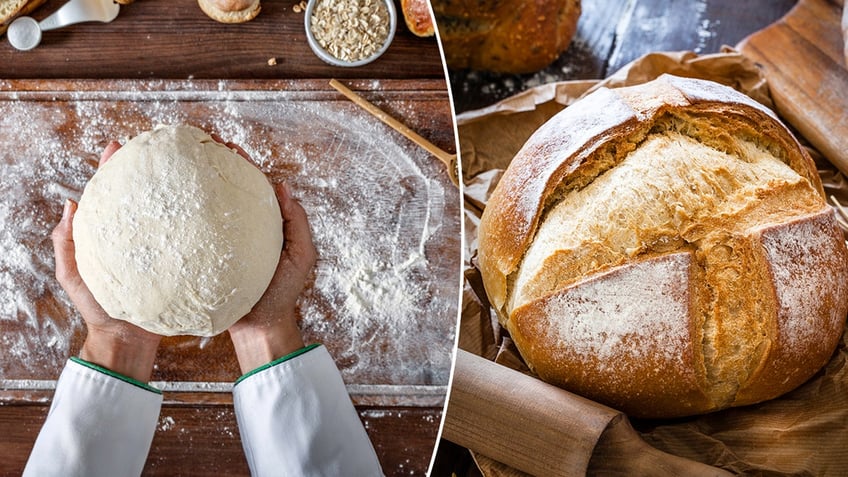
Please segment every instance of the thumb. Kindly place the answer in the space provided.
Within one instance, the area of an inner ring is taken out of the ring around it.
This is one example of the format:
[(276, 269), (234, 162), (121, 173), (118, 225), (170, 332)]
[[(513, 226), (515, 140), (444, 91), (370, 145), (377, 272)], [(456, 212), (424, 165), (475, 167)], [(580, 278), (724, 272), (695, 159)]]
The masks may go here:
[(73, 240), (73, 217), (77, 207), (77, 203), (67, 198), (64, 204), (62, 217), (59, 223), (54, 229), (51, 236), (53, 244), (56, 266), (56, 277), (60, 284), (70, 293), (72, 289), (77, 289), (81, 280), (78, 273), (75, 258), (75, 246)]
[(283, 222), (284, 241), (283, 258), (293, 263), (295, 267), (305, 275), (311, 270), (315, 263), (317, 255), (313, 242), (306, 212), (299, 202), (291, 196), (290, 189), (287, 184), (279, 184), (275, 186), (280, 204)]
[(53, 242), (57, 280), (86, 321), (94, 317), (105, 316), (105, 313), (96, 301), (79, 274), (75, 257), (75, 245), (73, 239), (73, 218), (78, 206), (74, 201), (67, 199), (64, 206), (62, 218), (59, 223), (54, 229), (51, 237)]

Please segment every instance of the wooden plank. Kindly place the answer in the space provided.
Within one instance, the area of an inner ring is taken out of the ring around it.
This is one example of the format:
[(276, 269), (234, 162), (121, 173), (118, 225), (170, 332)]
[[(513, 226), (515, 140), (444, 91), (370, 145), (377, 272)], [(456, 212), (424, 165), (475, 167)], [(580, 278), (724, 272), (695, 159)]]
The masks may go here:
[(733, 45), (752, 32), (777, 20), (793, 6), (796, 0), (780, 0), (769, 2), (743, 2), (724, 0), (702, 0), (686, 2), (670, 2), (658, 0), (634, 0), (630, 13), (622, 15), (619, 23), (616, 47), (609, 59), (606, 73), (610, 74), (639, 57), (652, 51), (669, 51), (688, 50), (699, 54), (717, 52), (725, 45)]
[(842, 53), (842, 42), (833, 40), (841, 37), (841, 31), (839, 21), (841, 17), (842, 7), (837, 0), (826, 0), (822, 1), (803, 1), (798, 3), (795, 10), (781, 20), (797, 35), (813, 45), (816, 49), (823, 53), (834, 63), (845, 65)]
[[(262, 12), (253, 20), (243, 24), (226, 25), (211, 20), (198, 7), (196, 0), (142, 0), (121, 8), (118, 18), (110, 24), (86, 23), (44, 33), (41, 45), (32, 51), (18, 52), (0, 36), (0, 78), (141, 78), (202, 79), (254, 78), (258, 79), (335, 77), (344, 78), (445, 78), (435, 37), (419, 38), (408, 32), (401, 17), (395, 39), (385, 55), (369, 65), (355, 68), (332, 67), (313, 54), (306, 41), (303, 13), (296, 13), (291, 9), (300, 0), (262, 1)], [(62, 5), (64, 0), (49, 0), (32, 15), (41, 20)], [(276, 58), (276, 66), (267, 65), (270, 58)]]
[[(212, 475), (249, 476), (232, 407), (223, 406), (183, 407), (163, 406), (143, 476), (207, 476)], [(374, 445), (386, 476), (425, 475), (441, 417), (441, 410), (412, 408), (359, 407), (358, 412)], [(20, 475), (46, 415), (48, 406), (0, 406), (0, 429), (4, 430), (1, 441), (5, 456), (0, 462), (0, 475)]]
[(762, 0), (743, 2), (732, 0), (702, 0), (687, 2), (670, 2), (663, 0), (632, 0), (628, 2), (607, 1), (582, 2), (583, 10), (575, 37), (569, 49), (550, 66), (535, 74), (511, 75), (462, 70), (448, 70), (457, 113), (483, 107), (539, 84), (578, 79), (602, 79), (638, 57), (650, 52), (690, 50), (700, 54), (718, 52), (723, 45), (733, 45), (749, 34), (767, 26), (785, 14), (797, 0)]
[(789, 14), (774, 25), (752, 35), (739, 44), (739, 50), (762, 66), (779, 113), (831, 162), (844, 173), (848, 171), (848, 94), (848, 74), (841, 51), (842, 38), (839, 26), (841, 11), (837, 2), (823, 0), (802, 0)]

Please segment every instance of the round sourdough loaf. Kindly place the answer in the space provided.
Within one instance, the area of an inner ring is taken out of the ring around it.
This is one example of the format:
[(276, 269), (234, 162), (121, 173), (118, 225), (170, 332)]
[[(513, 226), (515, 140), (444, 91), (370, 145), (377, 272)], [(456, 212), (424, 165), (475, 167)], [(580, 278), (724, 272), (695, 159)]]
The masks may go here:
[(597, 90), (541, 126), (516, 155), (488, 202), (479, 227), (479, 264), (490, 301), (529, 366), (544, 380), (625, 411), (635, 417), (672, 417), (696, 414), (772, 399), (802, 384), (829, 360), (841, 335), (848, 310), (848, 252), (832, 212), (823, 199), (822, 187), (811, 158), (768, 109), (732, 89), (714, 83), (665, 75), (650, 83), (626, 88)]

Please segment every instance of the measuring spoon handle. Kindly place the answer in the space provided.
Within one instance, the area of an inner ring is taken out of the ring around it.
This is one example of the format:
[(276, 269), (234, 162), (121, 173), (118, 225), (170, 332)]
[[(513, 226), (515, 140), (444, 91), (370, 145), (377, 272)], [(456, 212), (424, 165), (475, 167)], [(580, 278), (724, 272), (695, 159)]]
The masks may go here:
[(120, 10), (120, 6), (111, 0), (71, 0), (39, 23), (40, 29), (43, 31), (51, 30), (78, 23), (91, 21), (110, 22), (116, 18)]

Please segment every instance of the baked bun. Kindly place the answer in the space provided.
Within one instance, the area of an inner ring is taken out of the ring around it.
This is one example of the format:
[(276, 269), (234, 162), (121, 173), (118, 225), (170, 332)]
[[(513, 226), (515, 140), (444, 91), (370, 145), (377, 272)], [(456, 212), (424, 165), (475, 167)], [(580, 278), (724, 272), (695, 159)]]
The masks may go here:
[(47, 0), (0, 0), (0, 35), (6, 32), (10, 23), (16, 18), (23, 15), (28, 15), (33, 12), (36, 8), (42, 5)]
[(843, 331), (848, 305), (848, 251), (831, 209), (826, 204), (813, 160), (768, 109), (732, 89), (711, 82), (664, 75), (648, 84), (618, 89), (600, 89), (558, 114), (537, 130), (516, 155), (488, 202), (479, 227), (479, 263), (488, 297), (528, 365), (544, 380), (639, 417), (678, 417), (770, 400), (802, 384), (829, 360)]
[(442, 0), (432, 3), (448, 67), (455, 69), (467, 68), (507, 73), (529, 73), (543, 69), (560, 56), (567, 48), (575, 31), (580, 12), (580, 0), (513, 0), (493, 2), (482, 2), (471, 0)]
[(201, 9), (206, 15), (215, 20), (222, 23), (242, 23), (254, 19), (259, 13), (261, 8), (260, 4), (260, 0), (197, 0)]
[(434, 27), (427, 1), (428, 0), (401, 0), (401, 7), (407, 28), (415, 35), (421, 37), (429, 37), (434, 35)]

